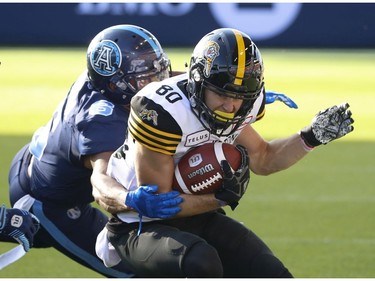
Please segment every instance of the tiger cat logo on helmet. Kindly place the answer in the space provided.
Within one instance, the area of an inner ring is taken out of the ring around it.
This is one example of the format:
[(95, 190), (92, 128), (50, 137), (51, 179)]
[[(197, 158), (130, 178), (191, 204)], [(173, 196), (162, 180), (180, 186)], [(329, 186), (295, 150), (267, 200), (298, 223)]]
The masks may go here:
[(209, 78), (213, 63), (216, 58), (219, 54), (219, 51), (220, 47), (217, 42), (211, 41), (210, 40), (204, 50), (203, 57), (204, 55), (205, 63), (203, 73), (206, 78)]
[(103, 40), (96, 45), (91, 53), (90, 58), (90, 62), (94, 71), (103, 76), (110, 76), (114, 74), (121, 65), (122, 57), (121, 52), (119, 46), (115, 42), (108, 40)]

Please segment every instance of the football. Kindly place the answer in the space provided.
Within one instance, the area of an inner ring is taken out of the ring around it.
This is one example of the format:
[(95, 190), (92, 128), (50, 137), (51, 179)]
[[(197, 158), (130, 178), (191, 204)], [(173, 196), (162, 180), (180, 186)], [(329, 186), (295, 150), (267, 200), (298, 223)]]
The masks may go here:
[(227, 160), (234, 171), (240, 167), (241, 161), (241, 155), (239, 150), (234, 145), (226, 143), (217, 142), (215, 143), (208, 143), (191, 149), (180, 159), (175, 168), (173, 183), (173, 188), (181, 193), (190, 194), (206, 194), (211, 193), (222, 187), (223, 173), (220, 164), (222, 160)]

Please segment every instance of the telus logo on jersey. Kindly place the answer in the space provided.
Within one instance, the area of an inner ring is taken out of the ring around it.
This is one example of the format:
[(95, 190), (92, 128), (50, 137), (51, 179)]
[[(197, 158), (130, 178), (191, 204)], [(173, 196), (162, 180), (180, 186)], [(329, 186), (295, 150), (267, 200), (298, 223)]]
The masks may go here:
[(103, 40), (97, 44), (92, 48), (95, 49), (91, 52), (90, 61), (91, 65), (96, 72), (101, 75), (106, 76), (110, 76), (114, 74), (117, 68), (121, 65), (122, 57), (121, 52), (119, 46), (115, 42), (108, 40)]
[(195, 146), (201, 143), (207, 142), (208, 141), (210, 137), (210, 133), (205, 130), (204, 130), (188, 135), (185, 142), (185, 146), (188, 147)]

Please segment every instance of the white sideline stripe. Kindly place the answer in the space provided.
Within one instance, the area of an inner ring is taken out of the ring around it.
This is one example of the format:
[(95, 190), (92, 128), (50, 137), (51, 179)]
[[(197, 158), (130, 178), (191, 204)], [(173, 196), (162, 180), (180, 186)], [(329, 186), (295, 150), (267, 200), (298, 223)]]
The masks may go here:
[(26, 254), (26, 253), (24, 250), (22, 245), (19, 245), (15, 247), (1, 255), (0, 256), (0, 270), (4, 268), (9, 265), (18, 260)]

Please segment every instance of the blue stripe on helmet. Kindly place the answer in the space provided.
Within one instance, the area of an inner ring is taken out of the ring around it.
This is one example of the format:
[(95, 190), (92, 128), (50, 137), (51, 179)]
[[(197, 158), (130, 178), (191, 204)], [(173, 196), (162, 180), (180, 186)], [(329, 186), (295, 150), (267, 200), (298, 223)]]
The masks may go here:
[(137, 28), (130, 26), (123, 25), (125, 26), (119, 25), (118, 28), (126, 30), (129, 30), (137, 34), (146, 40), (151, 46), (154, 50), (157, 55), (157, 57), (160, 57), (161, 54), (160, 49), (156, 43), (152, 40), (151, 39), (146, 33), (142, 31)]

